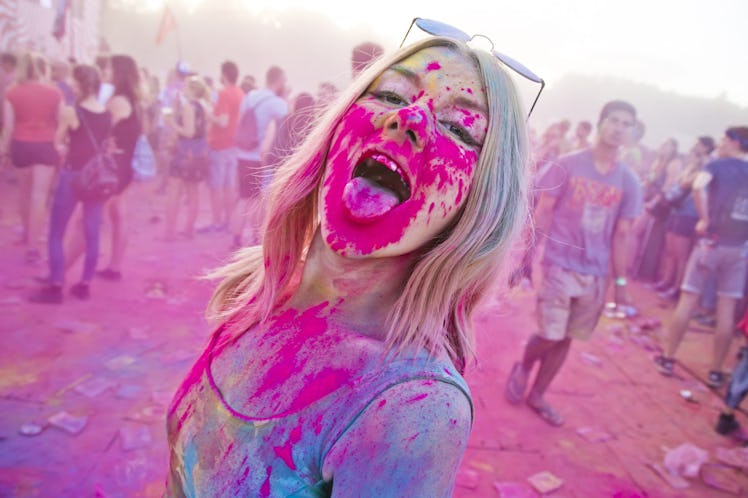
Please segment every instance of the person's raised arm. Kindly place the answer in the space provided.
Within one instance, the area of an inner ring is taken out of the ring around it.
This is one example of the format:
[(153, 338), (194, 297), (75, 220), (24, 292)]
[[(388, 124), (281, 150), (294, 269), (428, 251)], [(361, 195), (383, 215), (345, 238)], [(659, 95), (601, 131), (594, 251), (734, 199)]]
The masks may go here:
[(341, 498), (367, 496), (388, 497), (417, 497), (444, 498), (452, 496), (457, 471), (467, 444), (471, 425), (471, 406), (465, 394), (455, 386), (441, 381), (408, 381), (395, 386), (376, 397), (330, 450), (323, 462), (323, 476), (333, 481), (332, 498)]

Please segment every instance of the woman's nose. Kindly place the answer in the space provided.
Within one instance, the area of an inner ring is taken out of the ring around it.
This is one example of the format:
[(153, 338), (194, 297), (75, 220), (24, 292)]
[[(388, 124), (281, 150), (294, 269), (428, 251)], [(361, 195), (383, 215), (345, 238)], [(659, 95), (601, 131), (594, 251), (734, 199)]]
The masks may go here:
[(420, 106), (413, 105), (405, 107), (391, 113), (386, 119), (384, 127), (386, 133), (401, 142), (406, 140), (409, 141), (415, 150), (422, 150), (426, 142), (430, 127), (430, 123), (427, 115), (424, 109)]

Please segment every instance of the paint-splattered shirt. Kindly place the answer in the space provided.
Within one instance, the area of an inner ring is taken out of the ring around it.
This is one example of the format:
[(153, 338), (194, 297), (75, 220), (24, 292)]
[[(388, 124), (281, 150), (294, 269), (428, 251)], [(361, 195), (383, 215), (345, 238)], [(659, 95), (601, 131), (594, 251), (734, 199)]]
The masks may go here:
[(579, 273), (606, 277), (610, 270), (610, 259), (614, 229), (619, 219), (633, 219), (642, 212), (642, 192), (640, 184), (633, 172), (624, 164), (620, 162), (607, 174), (602, 174), (596, 169), (591, 148), (558, 158), (538, 182), (538, 190), (557, 198), (544, 255), (544, 264), (551, 264)]
[(251, 330), (235, 341), (227, 341), (218, 331), (175, 395), (168, 417), (171, 470), (167, 484), (167, 496), (190, 496), (315, 497), (334, 496), (451, 496), (458, 462), (466, 446), (472, 417), (472, 403), (466, 383), (446, 358), (434, 358), (423, 352), (401, 354), (395, 358), (383, 359), (384, 344), (368, 337), (330, 327), (316, 308), (300, 313), (292, 309), (282, 314), (262, 334)]

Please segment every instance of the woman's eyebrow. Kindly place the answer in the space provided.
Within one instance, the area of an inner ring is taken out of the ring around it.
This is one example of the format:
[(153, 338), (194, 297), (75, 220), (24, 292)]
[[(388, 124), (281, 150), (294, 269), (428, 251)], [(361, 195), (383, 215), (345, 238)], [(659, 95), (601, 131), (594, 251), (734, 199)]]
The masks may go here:
[(488, 110), (486, 106), (478, 102), (474, 99), (466, 97), (461, 95), (462, 96), (455, 97), (454, 102), (455, 105), (477, 111), (481, 113), (486, 117), (488, 116)]
[(387, 69), (387, 71), (392, 71), (397, 73), (403, 76), (414, 84), (419, 85), (421, 81), (420, 76), (416, 73), (400, 65), (394, 65)]

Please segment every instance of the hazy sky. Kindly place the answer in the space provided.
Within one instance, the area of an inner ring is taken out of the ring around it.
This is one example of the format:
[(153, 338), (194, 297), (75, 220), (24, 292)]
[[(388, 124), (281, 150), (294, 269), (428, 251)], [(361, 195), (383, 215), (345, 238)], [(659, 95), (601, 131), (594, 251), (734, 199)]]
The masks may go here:
[[(396, 44), (407, 28), (407, 20), (415, 16), (428, 17), (450, 23), (470, 33), (484, 33), (493, 40), (497, 49), (520, 60), (546, 80), (553, 81), (566, 73), (609, 74), (648, 83), (683, 94), (710, 98), (722, 96), (742, 106), (748, 107), (748, 0), (628, 0), (622, 3), (603, 0), (383, 0), (368, 2), (344, 0), (232, 0), (246, 5), (249, 10), (272, 22), (274, 12), (297, 8), (322, 12), (341, 27), (354, 31), (363, 28), (369, 29)], [(119, 0), (155, 10), (161, 8), (165, 0)], [(173, 4), (187, 6), (222, 0), (168, 0)]]
[[(716, 97), (724, 94), (730, 100), (748, 108), (748, 0), (628, 0), (624, 3), (604, 0), (467, 0), (381, 0), (370, 2), (335, 0), (246, 0), (249, 9), (268, 15), (274, 9), (302, 8), (322, 11), (342, 27), (354, 29), (363, 25), (396, 41), (404, 32), (403, 20), (416, 16), (433, 18), (450, 23), (470, 33), (479, 32), (492, 38), (498, 50), (514, 56), (547, 80), (556, 79), (565, 73), (611, 74), (654, 84), (663, 89), (689, 95)], [(188, 5), (201, 0), (181, 0)], [(161, 0), (145, 0), (157, 5)]]

